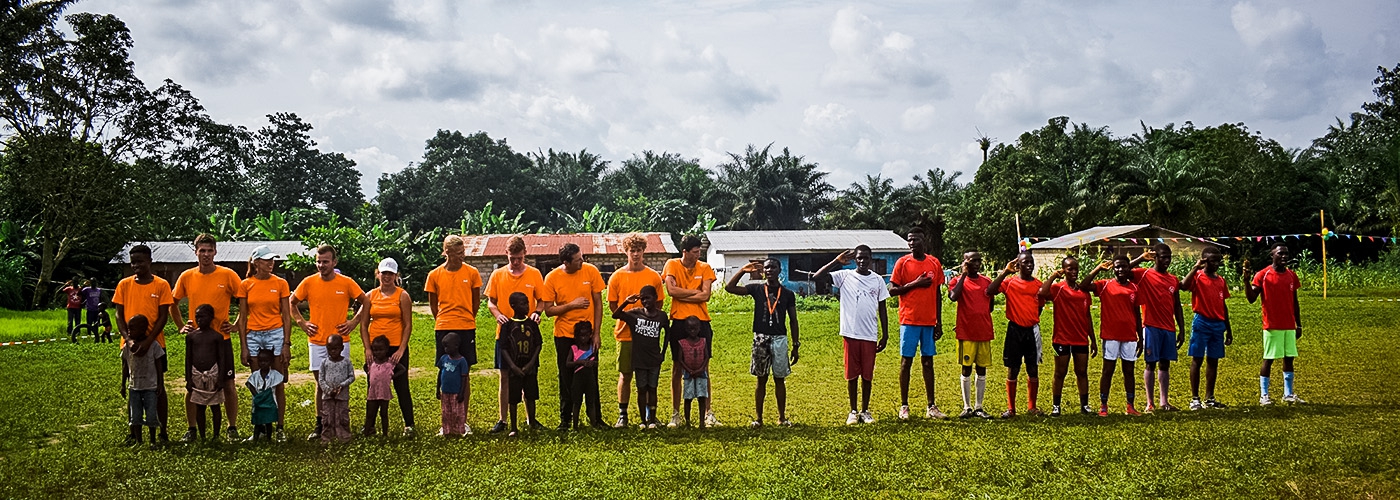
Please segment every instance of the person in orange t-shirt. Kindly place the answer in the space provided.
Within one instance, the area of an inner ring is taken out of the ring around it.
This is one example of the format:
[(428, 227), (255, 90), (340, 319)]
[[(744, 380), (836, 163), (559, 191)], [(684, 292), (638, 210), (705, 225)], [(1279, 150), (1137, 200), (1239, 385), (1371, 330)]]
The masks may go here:
[[(602, 292), (605, 287), (601, 274), (594, 265), (584, 262), (580, 247), (573, 243), (566, 243), (557, 251), (562, 265), (549, 272), (545, 279), (541, 299), (544, 304), (544, 312), (554, 318), (553, 336), (558, 370), (560, 411), (561, 421), (558, 430), (565, 431), (570, 428), (572, 414), (570, 403), (575, 396), (570, 393), (573, 382), (574, 369), (567, 366), (574, 343), (573, 337), (576, 323), (587, 320), (592, 325), (601, 325), (602, 305)], [(600, 346), (599, 336), (594, 336), (592, 347), (595, 352)]]
[[(242, 283), (236, 273), (227, 267), (216, 265), (214, 259), (218, 252), (216, 239), (210, 234), (204, 233), (197, 236), (193, 243), (198, 265), (181, 273), (173, 290), (174, 302), (170, 305), (171, 317), (181, 317), (179, 306), (182, 300), (188, 299), (188, 320), (180, 329), (180, 334), (189, 335), (199, 331), (195, 319), (195, 309), (200, 305), (208, 304), (214, 309), (214, 315), (211, 326), (221, 334), (225, 347), (219, 350), (223, 357), (218, 362), (219, 370), (223, 375), (224, 409), (229, 425), (225, 435), (232, 443), (241, 440), (237, 430), (238, 394), (234, 376), (235, 369), (231, 336), (233, 326), (229, 319), (230, 307), (236, 299), (243, 297)], [(196, 405), (187, 392), (185, 405), (190, 425), (194, 423)], [(187, 431), (180, 442), (191, 443), (198, 437), (195, 431)]]
[(942, 337), (941, 317), (942, 301), (943, 268), (938, 258), (927, 254), (925, 250), (925, 232), (916, 226), (906, 235), (911, 254), (900, 257), (895, 264), (890, 279), (889, 294), (898, 297), (901, 365), (899, 374), (901, 405), (898, 414), (899, 420), (909, 419), (909, 384), (914, 356), (919, 354), (927, 401), (925, 417), (939, 419), (946, 417), (935, 404), (935, 378), (932, 361), (937, 352), (935, 342)]
[[(1178, 350), (1185, 340), (1185, 326), (1182, 306), (1179, 295), (1180, 279), (1168, 271), (1173, 258), (1171, 247), (1164, 243), (1158, 243), (1130, 262), (1133, 269), (1133, 281), (1138, 287), (1143, 319), (1143, 346), (1145, 366), (1143, 376), (1147, 404), (1145, 411), (1152, 412), (1157, 409), (1164, 411), (1177, 411), (1168, 401), (1170, 382), (1170, 364), (1178, 359)], [(1154, 265), (1150, 268), (1137, 267), (1143, 261), (1153, 261)], [(1154, 381), (1160, 384), (1160, 392), (1155, 392)], [(1158, 405), (1154, 407), (1154, 394), (1158, 394)]]
[[(412, 438), (415, 434), (414, 411), (408, 376), (409, 364), (409, 346), (412, 333), (412, 301), (408, 292), (398, 285), (399, 277), (397, 262), (391, 258), (385, 258), (377, 265), (377, 277), (380, 286), (374, 288), (366, 294), (370, 304), (370, 313), (361, 316), (361, 339), (365, 349), (364, 368), (367, 378), (370, 370), (370, 361), (374, 359), (370, 347), (371, 342), (378, 337), (385, 337), (392, 352), (386, 362), (397, 367), (393, 371), (392, 384), (405, 426), (403, 436)], [(363, 434), (369, 435), (374, 430), (367, 419)], [(387, 410), (384, 415), (387, 427)]]
[[(713, 334), (708, 307), (713, 285), (717, 278), (710, 264), (699, 260), (701, 240), (693, 235), (684, 235), (680, 241), (681, 257), (670, 259), (664, 264), (662, 275), (666, 288), (666, 293), (672, 297), (670, 317), (673, 321), (694, 317), (700, 320), (699, 337), (706, 339), (707, 358), (711, 357), (713, 348)], [(671, 428), (677, 427), (681, 421), (680, 407), (682, 400), (682, 380), (679, 359), (681, 350), (678, 345), (671, 345), (672, 375), (672, 416), (667, 426)], [(712, 383), (708, 409), (704, 420), (708, 426), (721, 426), (713, 413), (714, 387)]]
[[(152, 252), (148, 245), (138, 244), (129, 249), (129, 260), (133, 275), (121, 280), (115, 289), (112, 301), (117, 311), (117, 328), (123, 340), (122, 347), (130, 343), (134, 344), (133, 355), (143, 355), (154, 341), (162, 347), (155, 363), (158, 372), (157, 411), (160, 422), (159, 438), (163, 441), (168, 441), (167, 423), (168, 419), (168, 397), (164, 382), (164, 375), (169, 365), (164, 349), (165, 345), (164, 329), (170, 317), (168, 307), (174, 302), (169, 282), (151, 273)], [(147, 318), (150, 332), (143, 341), (132, 341), (127, 328), (127, 320), (139, 315)]]
[[(502, 371), (505, 367), (502, 357), (506, 354), (500, 341), (502, 327), (514, 317), (516, 312), (509, 302), (509, 298), (512, 293), (519, 292), (526, 296), (528, 305), (528, 319), (538, 324), (544, 303), (540, 299), (544, 284), (542, 275), (538, 269), (525, 263), (527, 251), (523, 238), (519, 236), (512, 236), (507, 244), (508, 258), (508, 266), (497, 269), (492, 273), (486, 287), (486, 294), (489, 310), (497, 322), (495, 349), (495, 368)], [(499, 405), (498, 422), (490, 429), (489, 433), (497, 433), (505, 431), (509, 405), (508, 377), (503, 371), (499, 379), (498, 401)]]
[[(481, 301), (483, 283), (477, 269), (465, 263), (465, 243), (461, 236), (450, 235), (444, 238), (442, 254), (445, 263), (430, 271), (424, 285), (430, 310), (434, 318), (435, 352), (434, 360), (440, 359), (444, 354), (443, 339), (450, 333), (457, 333), (459, 353), (465, 360), (468, 368), (477, 363), (476, 318)], [(469, 408), (470, 398), (470, 377), (463, 378), (464, 384), (462, 391), (464, 401), (463, 408)]]
[(239, 299), (239, 316), (235, 324), (242, 339), (241, 353), (244, 364), (250, 365), (252, 372), (260, 372), (262, 367), (256, 354), (265, 349), (271, 351), (274, 357), (270, 368), (280, 373), (282, 382), (274, 386), (274, 398), (277, 404), (278, 414), (274, 439), (278, 442), (285, 442), (284, 421), (286, 403), (285, 396), (285, 383), (290, 355), (291, 306), (290, 301), (291, 291), (289, 283), (283, 278), (272, 273), (280, 256), (276, 255), (266, 244), (254, 249), (249, 259), (248, 276), (240, 283), (242, 294)]
[[(637, 232), (625, 236), (621, 244), (629, 262), (625, 267), (614, 272), (609, 279), (607, 289), (610, 312), (614, 317), (628, 297), (638, 294), (643, 287), (651, 286), (659, 292), (658, 301), (664, 301), (664, 283), (660, 274), (645, 264), (646, 238)], [(613, 333), (618, 345), (618, 369), (619, 373), (617, 390), (619, 417), (613, 428), (626, 428), (628, 424), (627, 408), (630, 402), (629, 387), (633, 377), (632, 354), (632, 329), (622, 320), (617, 320)], [(635, 305), (626, 309), (641, 306)]]
[[(308, 276), (299, 284), (290, 300), (291, 312), (296, 323), (308, 336), (308, 349), (309, 367), (315, 378), (319, 380), (320, 367), (328, 358), (328, 340), (333, 336), (341, 337), (340, 356), (349, 359), (349, 335), (361, 324), (363, 317), (370, 309), (368, 297), (354, 280), (340, 274), (335, 267), (338, 262), (338, 252), (332, 245), (322, 245), (316, 248), (316, 275)], [(321, 406), (322, 394), (318, 383), (316, 395), (318, 421), (315, 430), (307, 440), (319, 439), (322, 431)], [(304, 319), (297, 305), (307, 301), (310, 320)], [(360, 306), (352, 318), (347, 319), (347, 312), (356, 301)]]
[[(1135, 362), (1142, 351), (1142, 318), (1138, 288), (1132, 281), (1133, 274), (1129, 256), (1117, 255), (1110, 261), (1103, 262), (1086, 274), (1080, 284), (1080, 289), (1091, 290), (1100, 298), (1100, 338), (1103, 343), (1103, 367), (1100, 383), (1100, 407), (1098, 415), (1102, 417), (1108, 416), (1109, 391), (1117, 364), (1121, 361), (1126, 400), (1125, 414), (1132, 416), (1141, 415), (1135, 408), (1135, 393), (1133, 370)], [(1095, 277), (1101, 272), (1111, 268), (1115, 279), (1095, 281)]]
[[(1035, 267), (1034, 258), (1028, 249), (1023, 249), (1014, 261), (1008, 262), (1006, 267), (990, 285), (988, 291), (992, 295), (1002, 293), (1006, 295), (1005, 313), (1008, 320), (1006, 337), (1004, 345), (1003, 361), (1008, 370), (1006, 385), (1008, 407), (1001, 418), (1012, 418), (1016, 416), (1017, 380), (1023, 361), (1028, 375), (1028, 415), (1043, 415), (1036, 405), (1038, 394), (1038, 366), (1042, 360), (1042, 338), (1039, 326), (1040, 318), (1044, 303), (1038, 296), (1042, 283), (1033, 274)], [(1018, 276), (1010, 276), (1019, 272)]]

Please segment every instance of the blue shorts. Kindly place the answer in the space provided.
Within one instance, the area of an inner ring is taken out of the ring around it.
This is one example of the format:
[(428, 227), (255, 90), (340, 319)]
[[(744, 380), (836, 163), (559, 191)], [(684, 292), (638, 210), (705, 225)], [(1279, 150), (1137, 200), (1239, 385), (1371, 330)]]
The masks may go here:
[(1178, 357), (1176, 343), (1176, 333), (1171, 331), (1148, 326), (1144, 326), (1143, 353), (1144, 362), (1153, 363), (1159, 361), (1176, 361)]
[(1195, 358), (1203, 357), (1217, 359), (1225, 357), (1224, 333), (1228, 325), (1225, 321), (1211, 319), (1196, 313), (1193, 320), (1188, 350), (1188, 356)]
[(273, 351), (274, 356), (280, 356), (286, 339), (283, 329), (279, 327), (271, 330), (250, 330), (246, 339), (250, 356), (256, 357), (259, 351), (264, 349), (268, 349)]
[(912, 358), (918, 354), (922, 356), (936, 356), (936, 346), (934, 336), (935, 327), (931, 326), (909, 325), (900, 325), (900, 351), (902, 357)]

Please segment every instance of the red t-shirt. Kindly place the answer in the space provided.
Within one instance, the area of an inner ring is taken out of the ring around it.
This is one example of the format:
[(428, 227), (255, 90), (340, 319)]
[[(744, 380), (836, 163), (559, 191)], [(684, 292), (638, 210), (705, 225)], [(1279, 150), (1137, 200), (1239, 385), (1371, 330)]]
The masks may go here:
[(1126, 341), (1138, 341), (1137, 327), (1134, 310), (1138, 303), (1138, 290), (1136, 285), (1131, 283), (1124, 285), (1115, 280), (1099, 280), (1094, 282), (1096, 293), (1100, 297), (1101, 315), (1101, 322), (1100, 336), (1103, 340)]
[(1169, 273), (1162, 273), (1153, 268), (1134, 268), (1132, 282), (1138, 286), (1140, 304), (1143, 309), (1143, 325), (1176, 332), (1175, 306), (1180, 283), (1179, 278)]
[(1225, 299), (1230, 297), (1229, 289), (1224, 278), (1219, 276), (1212, 278), (1208, 277), (1204, 271), (1194, 271), (1197, 275), (1192, 283), (1191, 296), (1191, 304), (1194, 312), (1208, 318), (1220, 321), (1225, 320)]
[(1261, 300), (1261, 310), (1263, 329), (1268, 330), (1292, 330), (1297, 328), (1297, 323), (1294, 315), (1293, 302), (1296, 292), (1300, 288), (1301, 284), (1296, 274), (1290, 268), (1280, 273), (1271, 266), (1257, 272), (1252, 281), (1253, 285), (1262, 287)]
[(897, 286), (908, 284), (925, 275), (931, 279), (932, 283), (930, 287), (912, 289), (899, 296), (899, 321), (900, 325), (933, 326), (938, 325), (940, 321), (938, 314), (939, 290), (943, 280), (943, 269), (939, 260), (931, 255), (926, 255), (922, 261), (915, 259), (912, 254), (900, 257), (896, 262), (891, 277), (891, 283)]
[(1003, 280), (999, 291), (1007, 297), (1007, 302), (1005, 314), (1008, 320), (1020, 326), (1029, 328), (1039, 323), (1043, 303), (1037, 296), (1042, 283), (1039, 279), (1024, 280), (1019, 276), (1012, 276)]
[(1080, 289), (1073, 289), (1059, 281), (1051, 286), (1053, 309), (1053, 333), (1052, 340), (1053, 344), (1072, 345), (1087, 345), (1093, 327), (1089, 314), (1092, 302), (1092, 298), (1087, 291)]
[[(986, 290), (992, 281), (982, 274), (976, 277), (964, 280), (962, 292), (957, 303), (957, 312), (955, 324), (956, 339), (968, 341), (991, 341), (994, 337), (994, 332), (991, 317), (990, 297), (986, 296)], [(958, 276), (949, 282), (950, 289), (957, 282)]]

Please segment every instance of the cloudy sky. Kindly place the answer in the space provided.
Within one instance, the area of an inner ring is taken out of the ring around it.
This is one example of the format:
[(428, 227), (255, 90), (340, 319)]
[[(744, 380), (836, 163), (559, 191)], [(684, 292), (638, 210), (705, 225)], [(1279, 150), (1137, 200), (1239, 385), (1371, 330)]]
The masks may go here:
[(839, 188), (869, 173), (882, 173), (900, 184), (934, 166), (971, 175), (981, 157), (973, 141), (981, 133), (1005, 143), (1061, 114), (1127, 136), (1139, 130), (1139, 120), (1155, 126), (1192, 121), (1200, 126), (1240, 121), (1290, 147), (1301, 147), (1369, 99), (1376, 67), (1400, 64), (1400, 3), (1392, 0), (1264, 1), (983, 0), (862, 3), (723, 0), (680, 2), (281, 0), (88, 0), (71, 9), (117, 14), (133, 31), (137, 72), (151, 86), (168, 77), (191, 89), (217, 120), (259, 128), (268, 113), (291, 110), (311, 122), (322, 149), (344, 152), (358, 163), (370, 198), (380, 173), (397, 171), (422, 157), (424, 141), (440, 129), (486, 132), (521, 151), (586, 149), (616, 162), (646, 149), (677, 152), (712, 167), (749, 144), (783, 146), (820, 164)]

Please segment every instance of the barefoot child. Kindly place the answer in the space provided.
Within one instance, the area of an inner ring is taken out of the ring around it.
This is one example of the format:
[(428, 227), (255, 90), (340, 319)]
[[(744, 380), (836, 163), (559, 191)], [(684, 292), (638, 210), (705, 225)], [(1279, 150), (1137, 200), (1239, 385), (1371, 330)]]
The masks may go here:
[(321, 428), (320, 438), (323, 443), (335, 441), (349, 441), (351, 437), (348, 402), (350, 385), (355, 380), (355, 376), (352, 363), (344, 354), (343, 338), (339, 335), (330, 335), (325, 343), (327, 360), (322, 363), (318, 372), (318, 386), (321, 399)]
[[(699, 413), (707, 416), (709, 407), (709, 385), (707, 339), (700, 335), (701, 325), (698, 318), (691, 317), (683, 321), (682, 338), (678, 343), (680, 367), (682, 371), (684, 404), (684, 414), (687, 425), (691, 420), (692, 401), (699, 400)], [(702, 418), (699, 422), (699, 428), (706, 428), (706, 419)]]
[(279, 415), (279, 403), (275, 389), (286, 381), (282, 373), (272, 368), (275, 357), (274, 350), (265, 348), (260, 350), (256, 354), (258, 362), (258, 369), (253, 371), (245, 383), (252, 396), (253, 410), (251, 418), (254, 429), (253, 435), (250, 440), (270, 439), (274, 434), (273, 423), (280, 424)]
[(122, 354), (123, 364), (121, 393), (128, 399), (130, 428), (126, 443), (129, 446), (142, 443), (141, 426), (149, 427), (150, 443), (153, 448), (157, 446), (157, 430), (160, 424), (157, 412), (157, 391), (160, 378), (155, 361), (166, 353), (158, 343), (153, 343), (144, 351), (137, 355), (139, 345), (148, 339), (149, 320), (143, 315), (138, 314), (126, 320), (126, 329), (128, 340), (123, 347)]
[[(1016, 417), (1016, 398), (1017, 380), (1023, 361), (1028, 375), (1028, 400), (1027, 415), (1039, 415), (1043, 413), (1036, 407), (1038, 392), (1038, 366), (1041, 361), (1043, 349), (1039, 325), (1043, 302), (1038, 295), (1042, 284), (1034, 275), (1034, 259), (1029, 250), (1023, 250), (1007, 266), (989, 286), (988, 293), (993, 296), (1000, 292), (1007, 296), (1005, 312), (1008, 321), (1003, 358), (1004, 365), (1008, 370), (1006, 383), (1007, 399), (1007, 410), (1002, 414), (1003, 419)], [(1018, 271), (1018, 276), (1007, 278)]]
[[(448, 332), (441, 340), (442, 353), (435, 363), (439, 370), (437, 397), (440, 401), (442, 416), (442, 425), (439, 434), (443, 436), (461, 436), (471, 433), (466, 423), (466, 404), (469, 388), (469, 375), (470, 361), (460, 353), (461, 337), (457, 332)], [(385, 407), (387, 412), (387, 401)]]
[[(835, 286), (840, 289), (840, 310), (839, 333), (843, 340), (844, 356), (844, 375), (847, 383), (850, 411), (846, 424), (874, 423), (875, 419), (868, 409), (873, 380), (875, 355), (884, 350), (888, 337), (886, 301), (890, 295), (883, 277), (871, 270), (872, 256), (870, 246), (860, 245), (853, 250), (847, 250), (815, 273), (813, 279), (829, 273)], [(857, 411), (857, 384), (859, 378), (861, 410)], [(854, 260), (857, 269), (851, 270), (841, 268)]]
[(598, 372), (598, 353), (593, 340), (594, 334), (592, 324), (589, 320), (582, 320), (574, 324), (572, 345), (566, 363), (566, 368), (572, 370), (568, 419), (566, 423), (576, 430), (581, 428), (582, 409), (586, 414), (588, 424), (596, 428), (607, 428), (601, 417), (601, 407), (599, 399)]
[(388, 407), (393, 395), (392, 386), (394, 378), (402, 375), (407, 370), (404, 366), (390, 360), (390, 342), (386, 336), (381, 335), (375, 337), (370, 343), (372, 359), (366, 367), (366, 377), (368, 381), (366, 393), (367, 402), (366, 421), (361, 434), (372, 437), (375, 433), (376, 417), (379, 421), (381, 434), (388, 435)]
[[(1054, 272), (1040, 288), (1039, 296), (1042, 301), (1049, 301), (1054, 303), (1052, 345), (1055, 355), (1055, 366), (1053, 386), (1053, 404), (1050, 416), (1060, 416), (1063, 412), (1061, 406), (1063, 385), (1068, 369), (1069, 362), (1073, 359), (1081, 415), (1094, 413), (1088, 405), (1088, 382), (1087, 367), (1089, 359), (1097, 355), (1091, 315), (1092, 297), (1088, 291), (1080, 287), (1079, 276), (1079, 263), (1075, 257), (1065, 257), (1062, 261), (1062, 267)], [(1065, 278), (1063, 283), (1056, 282), (1061, 278)]]
[[(1194, 268), (1182, 283), (1181, 288), (1190, 292), (1194, 314), (1188, 350), (1188, 354), (1192, 359), (1190, 378), (1192, 398), (1189, 408), (1194, 411), (1204, 408), (1225, 408), (1215, 398), (1215, 390), (1218, 362), (1225, 355), (1225, 346), (1232, 344), (1233, 338), (1228, 309), (1225, 299), (1229, 298), (1229, 288), (1224, 278), (1216, 275), (1223, 258), (1218, 248), (1208, 246), (1202, 253)], [(1203, 357), (1207, 366), (1206, 402), (1202, 403), (1199, 393), (1201, 368)]]
[(198, 439), (206, 439), (205, 413), (212, 407), (213, 439), (218, 440), (221, 426), (220, 406), (224, 401), (224, 380), (232, 376), (232, 367), (223, 366), (224, 356), (231, 358), (232, 354), (220, 333), (212, 328), (214, 309), (210, 304), (201, 304), (195, 310), (196, 330), (186, 337), (185, 375), (187, 383), (186, 409), (189, 426), (181, 441), (187, 443), (195, 441), (197, 432)]
[[(1134, 363), (1141, 351), (1142, 320), (1140, 311), (1137, 286), (1132, 283), (1132, 268), (1128, 256), (1118, 255), (1110, 262), (1103, 262), (1086, 275), (1079, 285), (1084, 289), (1092, 289), (1100, 299), (1101, 311), (1100, 321), (1104, 360), (1100, 386), (1100, 397), (1101, 403), (1098, 416), (1107, 417), (1109, 394), (1116, 362), (1122, 361), (1127, 404), (1124, 412), (1132, 417), (1140, 414), (1134, 407), (1135, 397), (1133, 371)], [(1115, 279), (1094, 281), (1096, 274), (1112, 267)]]
[[(656, 288), (649, 285), (642, 287), (638, 294), (628, 297), (613, 314), (614, 318), (623, 321), (632, 331), (632, 367), (638, 398), (641, 429), (656, 428), (658, 424), (656, 415), (657, 389), (661, 364), (664, 358), (665, 346), (669, 344), (671, 323), (665, 311), (661, 309)], [(627, 310), (630, 305), (638, 303), (643, 307)], [(667, 338), (663, 339), (663, 331)]]
[[(957, 304), (955, 327), (955, 335), (957, 342), (957, 353), (961, 366), (961, 393), (963, 401), (963, 410), (958, 418), (976, 417), (986, 419), (994, 418), (983, 409), (986, 384), (986, 371), (991, 359), (991, 341), (994, 337), (991, 315), (992, 304), (991, 298), (986, 292), (990, 286), (991, 280), (980, 274), (983, 262), (980, 252), (971, 250), (964, 253), (960, 273), (949, 285), (949, 300)], [(971, 397), (973, 381), (971, 377), (975, 368), (976, 374), (975, 407)]]
[(542, 341), (538, 323), (527, 316), (529, 309), (529, 299), (523, 292), (514, 292), (509, 297), (509, 303), (515, 314), (508, 323), (502, 326), (503, 371), (507, 374), (508, 380), (506, 386), (508, 391), (510, 428), (509, 437), (518, 436), (517, 417), (517, 406), (523, 401), (526, 407), (528, 427), (538, 430), (545, 428), (536, 418), (536, 403), (539, 397), (538, 378), (538, 369), (539, 357), (542, 347)]

